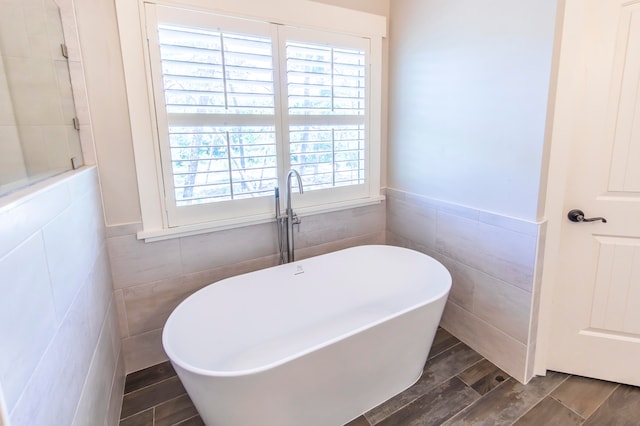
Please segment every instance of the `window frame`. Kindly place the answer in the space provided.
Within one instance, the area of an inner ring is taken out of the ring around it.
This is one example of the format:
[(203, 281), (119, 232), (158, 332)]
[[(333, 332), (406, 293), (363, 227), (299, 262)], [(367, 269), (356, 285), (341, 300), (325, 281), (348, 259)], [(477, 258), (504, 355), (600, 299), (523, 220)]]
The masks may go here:
[[(164, 193), (164, 186), (158, 129), (156, 119), (152, 78), (149, 60), (150, 50), (146, 38), (146, 28), (145, 3), (213, 13), (234, 18), (244, 18), (296, 27), (306, 30), (325, 31), (370, 39), (369, 74), (370, 91), (366, 129), (368, 133), (368, 193), (359, 198), (336, 199), (325, 201), (320, 197), (305, 195), (294, 200), (296, 211), (300, 216), (377, 203), (384, 199), (380, 194), (382, 102), (382, 38), (386, 36), (386, 17), (303, 0), (293, 2), (286, 0), (217, 0), (213, 6), (209, 0), (170, 0), (164, 1), (146, 0), (115, 0), (118, 18), (136, 168), (139, 190), (143, 229), (138, 234), (138, 238), (153, 241), (272, 221), (274, 212), (173, 226), (168, 221)], [(279, 133), (288, 135), (288, 128), (281, 129)], [(283, 167), (288, 167), (289, 156), (285, 152), (286, 162)], [(280, 67), (286, 62), (286, 58), (280, 57)], [(272, 205), (272, 197), (264, 197)], [(283, 125), (276, 122), (276, 127)]]

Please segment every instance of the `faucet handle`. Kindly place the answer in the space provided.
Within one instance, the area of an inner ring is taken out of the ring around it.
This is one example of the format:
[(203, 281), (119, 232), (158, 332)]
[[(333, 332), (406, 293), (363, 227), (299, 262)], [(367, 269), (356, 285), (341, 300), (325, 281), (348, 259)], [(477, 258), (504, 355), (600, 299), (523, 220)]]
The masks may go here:
[(301, 218), (295, 214), (293, 214), (292, 221), (292, 226), (297, 225), (298, 225), (298, 233), (300, 230)]

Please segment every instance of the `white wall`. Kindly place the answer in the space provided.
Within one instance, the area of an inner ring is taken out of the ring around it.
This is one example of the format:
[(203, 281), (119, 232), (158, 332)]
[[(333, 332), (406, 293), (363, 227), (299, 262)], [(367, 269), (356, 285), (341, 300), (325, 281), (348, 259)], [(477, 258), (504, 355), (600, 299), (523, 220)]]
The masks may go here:
[(556, 1), (522, 0), (393, 0), (391, 4), (390, 31), (391, 79), (388, 186), (423, 196), (530, 221), (536, 220), (555, 23)]
[(0, 206), (0, 346), (0, 382), (12, 426), (60, 425), (115, 425), (118, 420), (124, 382), (123, 362), (107, 252), (102, 210), (96, 168), (85, 168), (80, 171), (68, 173), (28, 189), (26, 195), (18, 193), (2, 198)]
[(544, 243), (545, 225), (538, 217), (548, 99), (550, 87), (557, 1), (521, 0), (393, 0), (390, 5), (390, 77), (388, 183), (387, 196), (387, 243), (410, 247), (434, 256), (447, 266), (453, 277), (453, 285), (441, 325), (518, 380), (526, 383), (533, 375), (541, 265), (540, 249)]
[(352, 9), (388, 17), (390, 0), (311, 0), (316, 2)]
[(140, 210), (130, 127), (121, 53), (113, 0), (74, 0), (78, 24), (78, 31), (83, 60), (92, 127), (105, 211), (106, 225), (140, 222)]

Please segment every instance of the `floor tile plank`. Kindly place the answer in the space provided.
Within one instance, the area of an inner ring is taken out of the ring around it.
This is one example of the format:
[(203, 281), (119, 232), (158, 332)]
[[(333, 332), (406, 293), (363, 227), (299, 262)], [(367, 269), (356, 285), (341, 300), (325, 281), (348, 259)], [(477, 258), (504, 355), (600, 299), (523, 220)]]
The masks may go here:
[(206, 426), (200, 416), (196, 416), (174, 425), (175, 426)]
[(621, 426), (637, 426), (640, 422), (640, 388), (626, 385), (620, 385), (600, 407), (592, 416), (590, 416), (584, 424), (586, 426), (612, 425)]
[(516, 422), (515, 421), (514, 426), (530, 426), (551, 425), (574, 426), (578, 426), (582, 424), (584, 420), (580, 416), (551, 397), (546, 397), (539, 403)]
[(153, 414), (153, 407), (144, 411), (134, 415), (126, 418), (120, 421), (119, 426), (153, 426), (154, 417)]
[(442, 328), (438, 328), (432, 344), (428, 359), (430, 359), (438, 355), (448, 349), (459, 343), (461, 341)]
[(128, 374), (126, 377), (124, 393), (126, 394), (167, 379), (176, 375), (176, 373), (169, 361), (168, 361)]
[(361, 415), (357, 418), (346, 424), (345, 426), (371, 426), (370, 424), (365, 417)]
[(426, 363), (424, 373), (416, 384), (366, 413), (365, 416), (370, 423), (374, 424), (389, 416), (399, 409), (416, 400), (430, 390), (468, 368), (470, 366), (482, 359), (480, 355), (463, 343), (459, 343), (437, 356), (433, 358)]
[(125, 418), (179, 396), (185, 393), (185, 390), (177, 376), (169, 379), (124, 395), (122, 409), (121, 418)]
[(512, 378), (507, 380), (485, 395), (445, 423), (445, 425), (510, 425), (539, 402), (563, 382), (568, 376), (560, 373), (550, 372), (544, 377), (536, 377), (531, 380), (528, 385), (523, 385)]
[(509, 375), (487, 360), (483, 359), (458, 375), (459, 378), (465, 383), (473, 388), (477, 392), (482, 395), (486, 394), (488, 392), (510, 377)]
[(183, 395), (160, 404), (155, 407), (155, 426), (170, 426), (198, 415), (197, 411), (191, 400), (187, 394), (183, 394)]
[(391, 415), (376, 425), (381, 426), (433, 426), (440, 425), (444, 421), (451, 417), (474, 401), (481, 397), (479, 394), (456, 377), (452, 378), (426, 393), (421, 397)]
[(587, 378), (579, 376), (572, 376), (553, 392), (551, 396), (578, 414), (584, 419), (592, 415), (596, 410), (613, 392), (619, 384), (610, 382)]
[[(415, 385), (352, 421), (347, 426), (370, 426), (481, 425), (499, 425), (534, 426), (541, 425), (581, 426), (619, 425), (640, 426), (640, 388), (560, 373), (549, 372), (546, 377), (536, 377), (527, 385), (521, 384), (444, 330), (439, 329), (432, 347), (432, 355), (425, 365), (423, 375)], [(163, 363), (126, 376), (127, 392), (123, 397), (121, 426), (205, 426), (170, 364)]]

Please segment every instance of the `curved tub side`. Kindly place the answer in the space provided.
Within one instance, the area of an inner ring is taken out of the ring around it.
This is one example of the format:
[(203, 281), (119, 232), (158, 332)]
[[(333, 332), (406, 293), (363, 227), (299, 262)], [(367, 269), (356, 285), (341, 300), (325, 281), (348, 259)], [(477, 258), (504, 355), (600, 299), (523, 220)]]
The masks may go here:
[[(333, 253), (232, 278), (200, 290), (181, 303), (171, 315), (163, 331), (163, 345), (182, 382), (206, 424), (230, 426), (262, 425), (269, 426), (324, 426), (344, 424), (409, 387), (421, 377), (451, 286), (451, 276), (441, 264), (427, 256), (407, 249), (385, 246), (367, 246)], [(370, 262), (369, 256), (392, 270), (371, 269), (368, 274), (360, 275), (348, 268), (361, 268)], [(294, 274), (300, 264), (305, 268), (305, 274)], [(415, 269), (415, 261), (426, 260)], [(432, 279), (438, 280), (428, 292)], [(269, 351), (274, 349), (281, 350), (275, 355)]]
[(215, 377), (200, 375), (174, 364), (178, 374), (205, 423), (211, 425), (242, 426), (258, 424), (265, 426), (297, 426), (302, 424), (312, 426), (342, 425), (364, 413), (414, 384), (421, 377), (446, 301), (446, 295), (432, 303), (385, 322), (269, 370), (238, 377)]
[[(300, 261), (226, 279), (202, 289), (190, 296), (177, 307), (166, 322), (162, 335), (163, 345), (168, 356), (175, 364), (199, 374), (217, 376), (239, 376), (270, 368), (322, 346), (343, 338), (449, 294), (452, 278), (442, 265), (429, 256), (404, 248), (389, 246), (360, 246)], [(211, 341), (201, 339), (204, 326)], [(302, 267), (305, 273), (296, 274), (297, 267)], [(231, 323), (235, 332), (228, 332)], [(281, 354), (273, 348), (277, 344)]]

